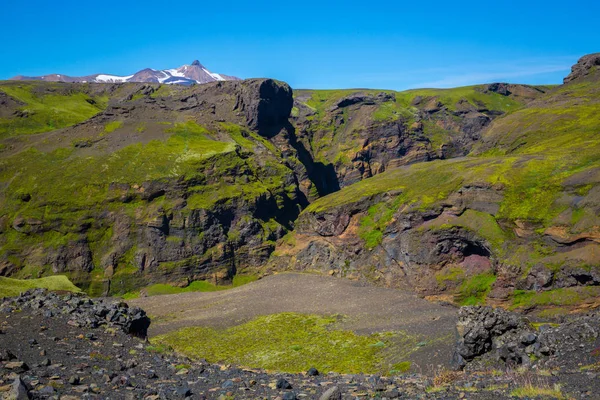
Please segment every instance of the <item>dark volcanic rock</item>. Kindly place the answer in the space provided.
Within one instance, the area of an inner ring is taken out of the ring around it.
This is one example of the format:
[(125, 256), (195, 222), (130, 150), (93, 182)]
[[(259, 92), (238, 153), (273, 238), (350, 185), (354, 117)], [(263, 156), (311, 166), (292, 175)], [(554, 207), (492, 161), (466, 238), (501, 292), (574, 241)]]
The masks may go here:
[(600, 53), (594, 53), (581, 57), (576, 64), (571, 67), (571, 72), (568, 76), (564, 78), (563, 83), (568, 83), (574, 80), (578, 79), (587, 75), (595, 68), (600, 67)]
[[(130, 309), (127, 304), (122, 302), (116, 302), (110, 303), (104, 300), (91, 300), (83, 295), (75, 294), (69, 294), (61, 296), (43, 289), (35, 289), (26, 292), (15, 298), (7, 299), (2, 305), (1, 309), (12, 310), (27, 308), (32, 309), (39, 317), (52, 318), (56, 313), (68, 316), (68, 324), (72, 326), (85, 327), (94, 329), (103, 326), (117, 326), (125, 333), (140, 338), (146, 338), (150, 320), (144, 311), (136, 307)], [(9, 352), (0, 353), (0, 359), (15, 357)], [(86, 338), (93, 341), (95, 337), (93, 333), (87, 333)], [(28, 342), (32, 345), (38, 344), (34, 338)]]
[[(5, 332), (0, 347), (9, 347), (17, 356), (2, 351), (3, 359), (20, 359), (33, 367), (19, 376), (10, 368), (16, 361), (0, 361), (0, 389), (3, 399), (44, 399), (55, 398), (63, 400), (90, 399), (227, 399), (310, 399), (333, 400), (364, 398), (444, 399), (464, 398), (465, 388), (500, 387), (488, 393), (496, 399), (508, 399), (512, 390), (520, 385), (514, 374), (499, 375), (490, 373), (487, 363), (483, 374), (467, 372), (456, 376), (452, 382), (444, 383), (443, 390), (428, 390), (439, 386), (432, 386), (431, 379), (419, 374), (394, 375), (387, 377), (360, 374), (346, 375), (334, 373), (316, 374), (271, 374), (264, 371), (209, 364), (202, 360), (192, 360), (167, 352), (156, 353), (137, 338), (115, 329), (93, 329), (85, 325), (72, 325), (84, 316), (91, 317), (101, 315), (103, 320), (116, 319), (132, 312), (122, 303), (115, 303), (115, 309), (107, 303), (73, 295), (59, 296), (41, 291), (37, 293), (5, 300), (0, 315)], [(468, 336), (477, 340), (492, 337), (492, 343), (506, 336), (510, 341), (497, 352), (508, 360), (521, 349), (525, 354), (540, 354), (539, 367), (553, 371), (550, 383), (560, 384), (565, 398), (594, 398), (579, 395), (579, 391), (593, 393), (600, 392), (599, 381), (587, 372), (589, 365), (597, 362), (600, 314), (593, 314), (556, 326), (542, 326), (538, 332), (520, 329), (523, 321), (512, 314), (484, 307), (474, 307), (463, 312), (462, 321), (467, 327), (475, 328), (476, 333)], [(52, 318), (44, 318), (37, 307), (41, 301), (45, 308), (58, 309)], [(24, 331), (39, 344), (32, 347), (23, 337)], [(177, 367), (185, 363), (185, 375)], [(95, 340), (88, 339), (88, 333), (93, 333)], [(487, 391), (472, 391), (468, 393), (487, 393)], [(556, 370), (562, 373), (554, 377)]]
[[(489, 354), (494, 354), (496, 360), (511, 365), (519, 364), (530, 365), (530, 356), (541, 357), (547, 356), (557, 350), (560, 340), (558, 331), (546, 330), (538, 334), (532, 326), (521, 315), (496, 308), (477, 306), (461, 307), (457, 329), (459, 338), (452, 361), (452, 366), (456, 369), (461, 369), (477, 357)], [(587, 324), (579, 323), (576, 331), (581, 331)]]
[(287, 84), (270, 79), (257, 79), (253, 80), (244, 81), (242, 92), (235, 107), (245, 112), (248, 126), (262, 135), (266, 137), (271, 137), (279, 133), (282, 128), (288, 125), (288, 119), (293, 106), (293, 101), (292, 90)]

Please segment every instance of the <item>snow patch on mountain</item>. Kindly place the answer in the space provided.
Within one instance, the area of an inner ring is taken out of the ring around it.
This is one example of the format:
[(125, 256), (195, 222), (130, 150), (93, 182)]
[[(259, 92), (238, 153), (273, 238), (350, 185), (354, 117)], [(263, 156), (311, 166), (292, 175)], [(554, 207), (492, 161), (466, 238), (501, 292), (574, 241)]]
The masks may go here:
[[(124, 77), (119, 76), (100, 74), (95, 77), (94, 81), (98, 82), (107, 83), (122, 83), (127, 82), (135, 75), (123, 76)], [(60, 75), (57, 76), (60, 77)]]
[(131, 75), (123, 76), (108, 74), (98, 74), (81, 77), (74, 77), (58, 74), (53, 74), (36, 77), (18, 76), (11, 79), (15, 80), (38, 80), (68, 82), (114, 83), (137, 82), (151, 82), (169, 84), (179, 84), (184, 85), (201, 84), (218, 81), (231, 80), (239, 80), (239, 78), (214, 73), (205, 68), (199, 61), (195, 60), (191, 65), (184, 65), (178, 68), (161, 70), (157, 70), (149, 68), (141, 70)]

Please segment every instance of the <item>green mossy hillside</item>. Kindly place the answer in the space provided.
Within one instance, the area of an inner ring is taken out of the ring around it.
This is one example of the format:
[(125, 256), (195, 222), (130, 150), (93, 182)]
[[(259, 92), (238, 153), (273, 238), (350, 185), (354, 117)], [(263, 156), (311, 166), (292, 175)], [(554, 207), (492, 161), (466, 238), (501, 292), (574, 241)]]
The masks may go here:
[(0, 139), (10, 136), (24, 135), (45, 132), (70, 126), (84, 121), (104, 110), (108, 103), (109, 95), (101, 90), (97, 91), (86, 84), (75, 84), (3, 81), (0, 85), (0, 91), (18, 102), (18, 106), (13, 115), (0, 117)]
[[(360, 182), (312, 203), (305, 212), (318, 212), (352, 203), (390, 191), (399, 191), (400, 205), (415, 205), (422, 210), (446, 199), (459, 188), (478, 183), (498, 184), (503, 186), (505, 194), (497, 218), (513, 221), (519, 219), (533, 221), (548, 227), (556, 217), (568, 207), (559, 202), (565, 191), (569, 191), (568, 178), (595, 169), (600, 161), (600, 140), (597, 134), (600, 129), (598, 84), (577, 85), (575, 92), (568, 86), (559, 88), (537, 100), (533, 106), (495, 120), (485, 137), (502, 136), (498, 132), (510, 120), (516, 132), (521, 132), (520, 138), (527, 141), (526, 145), (520, 146), (504, 155), (499, 155), (497, 150), (490, 150), (480, 155), (475, 154), (465, 159), (437, 161), (412, 165), (391, 170), (365, 181)], [(567, 105), (555, 99), (573, 95), (574, 99)], [(591, 182), (585, 185), (588, 193), (595, 184)], [(547, 116), (561, 114), (561, 118), (549, 118)], [(542, 108), (541, 104), (548, 104), (547, 108)]]
[[(14, 266), (16, 275), (40, 277), (63, 271), (91, 294), (100, 295), (105, 289), (103, 282), (110, 278), (115, 278), (111, 293), (125, 293), (147, 285), (136, 263), (140, 251), (150, 251), (141, 246), (141, 231), (147, 227), (162, 229), (161, 221), (175, 218), (178, 231), (174, 237), (165, 230), (153, 245), (171, 249), (169, 255), (158, 262), (160, 274), (183, 273), (203, 263), (213, 263), (219, 258), (226, 264), (230, 249), (245, 245), (249, 235), (254, 235), (267, 245), (286, 231), (288, 220), (275, 221), (291, 207), (293, 213), (299, 213), (294, 204), (297, 193), (292, 171), (282, 163), (272, 144), (244, 127), (228, 124), (217, 130), (209, 130), (192, 120), (161, 125), (162, 138), (122, 146), (111, 153), (91, 151), (73, 146), (41, 150), (34, 146), (0, 159), (0, 208), (0, 257)], [(76, 248), (85, 256), (90, 248), (92, 260), (81, 267), (63, 265), (59, 261), (70, 248)], [(123, 135), (138, 125), (109, 122), (98, 135)], [(220, 227), (205, 235), (210, 226), (185, 229), (189, 218), (201, 218)], [(176, 249), (194, 242), (196, 254), (175, 261)], [(107, 254), (117, 258), (113, 263), (117, 270), (105, 273)], [(221, 221), (211, 215), (220, 213), (228, 216)], [(253, 225), (251, 233), (242, 233), (247, 224)], [(92, 269), (92, 271), (76, 271), (72, 268)], [(196, 279), (210, 276), (208, 271)]]
[(4, 277), (0, 277), (0, 298), (17, 296), (21, 293), (31, 289), (41, 288), (53, 291), (63, 291), (78, 292), (81, 290), (73, 284), (66, 276), (59, 275), (35, 279), (15, 279)]
[[(13, 156), (0, 159), (0, 181), (6, 185), (4, 194), (0, 201), (3, 210), (13, 215), (18, 214), (42, 218), (46, 214), (56, 214), (65, 208), (71, 211), (97, 207), (110, 198), (109, 185), (120, 183), (140, 186), (145, 181), (172, 179), (181, 176), (194, 177), (205, 160), (217, 154), (235, 152), (235, 143), (217, 141), (206, 136), (208, 132), (197, 125), (189, 123), (181, 126), (177, 125), (168, 139), (161, 141), (155, 140), (145, 144), (135, 144), (127, 146), (108, 156), (103, 155), (86, 157), (78, 156), (75, 148), (60, 148), (47, 153), (34, 148), (30, 148)], [(20, 198), (24, 193), (32, 199), (24, 203)]]

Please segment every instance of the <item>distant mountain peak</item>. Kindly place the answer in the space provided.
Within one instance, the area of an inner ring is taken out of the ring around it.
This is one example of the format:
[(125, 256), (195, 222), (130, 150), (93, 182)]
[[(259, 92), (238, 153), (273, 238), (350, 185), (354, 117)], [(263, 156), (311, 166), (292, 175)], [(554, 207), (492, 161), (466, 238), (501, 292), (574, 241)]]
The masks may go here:
[(184, 65), (178, 68), (159, 70), (155, 70), (151, 68), (145, 68), (131, 75), (121, 76), (109, 74), (97, 74), (79, 77), (75, 77), (59, 74), (53, 74), (33, 77), (20, 75), (10, 79), (14, 80), (38, 80), (60, 82), (123, 83), (128, 82), (149, 82), (169, 84), (176, 84), (187, 85), (208, 83), (216, 81), (233, 80), (240, 80), (236, 77), (211, 72), (197, 60), (194, 60), (191, 65)]

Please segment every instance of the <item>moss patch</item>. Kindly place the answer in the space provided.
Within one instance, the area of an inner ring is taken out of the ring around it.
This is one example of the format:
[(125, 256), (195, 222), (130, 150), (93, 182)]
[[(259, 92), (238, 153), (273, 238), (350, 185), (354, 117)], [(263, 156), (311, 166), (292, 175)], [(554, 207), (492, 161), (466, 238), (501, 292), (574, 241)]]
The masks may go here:
[(198, 327), (187, 328), (152, 339), (153, 344), (170, 346), (177, 351), (194, 358), (205, 358), (211, 362), (227, 362), (249, 367), (288, 372), (304, 372), (313, 366), (322, 371), (334, 371), (342, 373), (363, 373), (389, 372), (389, 367), (383, 367), (382, 349), (386, 346), (386, 334), (377, 334), (365, 336), (346, 331), (334, 329), (336, 318), (292, 313), (282, 313), (257, 318), (247, 323), (224, 330)]
[(493, 284), (496, 280), (496, 276), (491, 272), (487, 272), (473, 276), (463, 282), (455, 296), (456, 301), (462, 305), (472, 305), (485, 304), (485, 300)]
[(600, 287), (571, 287), (569, 288), (562, 288), (539, 292), (531, 291), (515, 290), (511, 297), (511, 309), (537, 306), (572, 306), (580, 304), (600, 296)]
[(42, 288), (55, 291), (66, 291), (77, 292), (81, 291), (65, 276), (59, 275), (35, 279), (11, 279), (13, 278), (0, 277), (0, 298), (17, 296), (22, 292), (29, 290), (29, 289)]
[(527, 385), (515, 389), (511, 392), (511, 396), (519, 398), (529, 399), (530, 398), (542, 398), (563, 399), (565, 398), (560, 390), (560, 387), (543, 387), (531, 385)]
[(104, 132), (107, 133), (111, 133), (120, 128), (123, 126), (123, 122), (121, 121), (111, 121), (104, 126)]
[(20, 109), (21, 115), (9, 118), (0, 118), (0, 138), (9, 136), (30, 134), (44, 132), (66, 127), (82, 122), (105, 109), (108, 101), (108, 96), (102, 95), (93, 96), (85, 92), (86, 85), (72, 86), (67, 91), (65, 86), (57, 83), (12, 82), (8, 81), (0, 83), (0, 90), (24, 104)]

